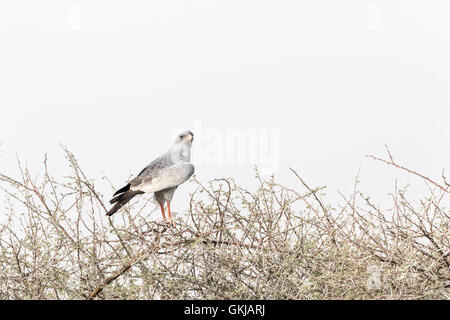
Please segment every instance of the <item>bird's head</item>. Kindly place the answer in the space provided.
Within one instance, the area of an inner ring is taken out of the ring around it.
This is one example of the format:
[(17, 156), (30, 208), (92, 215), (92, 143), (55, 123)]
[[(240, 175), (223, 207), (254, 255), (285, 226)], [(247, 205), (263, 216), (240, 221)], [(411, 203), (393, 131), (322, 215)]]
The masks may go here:
[(191, 131), (187, 130), (186, 130), (177, 135), (176, 139), (175, 140), (175, 144), (182, 144), (186, 145), (190, 147), (191, 146), (194, 139), (194, 135)]
[(193, 139), (193, 134), (191, 131), (187, 130), (180, 133), (176, 136), (174, 145), (171, 147), (170, 152), (172, 160), (175, 161), (181, 160), (190, 162), (191, 156), (191, 150)]
[(191, 161), (191, 153), (192, 141), (194, 141), (194, 135), (191, 131), (187, 130), (182, 132), (181, 132), (176, 136), (175, 141), (175, 142), (170, 150), (170, 154), (172, 158), (173, 161), (183, 160), (186, 161)]

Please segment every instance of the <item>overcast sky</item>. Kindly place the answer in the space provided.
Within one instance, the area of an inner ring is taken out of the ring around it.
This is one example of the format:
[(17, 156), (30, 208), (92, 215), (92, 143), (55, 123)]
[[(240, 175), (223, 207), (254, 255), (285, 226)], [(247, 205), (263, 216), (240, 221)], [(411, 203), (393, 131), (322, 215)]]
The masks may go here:
[[(408, 181), (406, 176), (363, 157), (368, 153), (382, 155), (387, 143), (399, 162), (438, 180), (444, 167), (450, 172), (450, 1), (333, 1), (256, 1), (240, 0), (212, 1), (30, 1), (0, 1), (0, 138), (3, 142), (0, 154), (0, 171), (17, 176), (16, 154), (34, 170), (40, 170), (39, 165), (44, 153), (48, 152), (54, 176), (65, 171), (66, 165), (58, 144), (67, 145), (76, 155), (89, 176), (98, 180), (105, 173), (118, 188), (125, 184), (130, 174), (136, 174), (153, 159), (168, 149), (177, 130), (186, 128), (194, 131), (194, 159), (198, 178), (203, 181), (228, 175), (243, 183), (253, 185), (252, 163), (266, 166), (268, 173), (275, 172), (279, 182), (296, 186), (288, 167), (294, 168), (313, 186), (327, 185), (331, 195), (337, 190), (350, 191), (357, 171), (361, 167), (361, 184), (367, 193), (382, 197), (392, 190), (394, 179), (398, 177)], [(182, 211), (192, 186), (185, 185), (176, 193), (174, 211)], [(242, 155), (238, 139), (251, 141), (244, 147), (248, 154)], [(106, 185), (99, 184), (103, 194), (112, 193)]]

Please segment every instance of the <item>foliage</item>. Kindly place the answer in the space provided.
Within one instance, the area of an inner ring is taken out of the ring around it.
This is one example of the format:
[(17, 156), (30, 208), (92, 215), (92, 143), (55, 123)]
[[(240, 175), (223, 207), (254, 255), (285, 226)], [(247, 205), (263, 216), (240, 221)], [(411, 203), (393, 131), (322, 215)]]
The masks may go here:
[[(73, 173), (70, 177), (53, 178), (48, 171), (46, 158), (44, 162), (45, 173), (41, 178), (35, 178), (19, 164), (21, 174), (19, 180), (0, 174), (0, 185), (7, 209), (5, 222), (0, 227), (0, 299), (300, 299), (446, 299), (450, 298), (449, 211), (444, 206), (449, 194), (449, 186), (443, 174), (443, 183), (438, 183), (411, 171), (430, 186), (428, 194), (417, 201), (409, 201), (407, 190), (396, 188), (392, 194), (392, 208), (381, 210), (359, 191), (357, 181), (352, 195), (342, 197), (342, 203), (334, 208), (323, 204), (319, 188), (311, 189), (296, 172), (301, 188), (294, 190), (278, 184), (274, 178), (264, 179), (255, 171), (259, 186), (256, 191), (245, 190), (230, 179), (217, 179), (204, 184), (193, 178), (194, 189), (186, 215), (176, 219), (178, 225), (172, 229), (160, 222), (150, 222), (149, 203), (152, 199), (144, 197), (124, 208), (110, 219), (105, 216), (107, 209), (104, 196), (97, 191), (93, 182), (85, 176), (73, 154), (64, 149)], [(397, 165), (389, 154), (390, 160), (377, 159), (405, 170), (409, 170)]]

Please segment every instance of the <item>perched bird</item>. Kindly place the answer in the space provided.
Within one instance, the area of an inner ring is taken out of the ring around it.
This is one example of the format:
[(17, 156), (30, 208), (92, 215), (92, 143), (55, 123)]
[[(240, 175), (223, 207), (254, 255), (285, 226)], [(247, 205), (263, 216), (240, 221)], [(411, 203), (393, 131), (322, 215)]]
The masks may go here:
[(170, 207), (170, 203), (175, 192), (178, 186), (188, 180), (194, 172), (194, 165), (190, 163), (191, 155), (191, 148), (194, 134), (190, 131), (184, 131), (177, 136), (174, 145), (165, 153), (153, 161), (125, 186), (116, 192), (110, 202), (112, 204), (116, 204), (108, 211), (107, 216), (111, 216), (134, 197), (137, 195), (145, 193), (154, 193), (154, 199), (159, 203), (164, 221), (167, 221), (164, 208), (164, 205), (167, 201), (168, 222), (175, 226), (171, 213)]

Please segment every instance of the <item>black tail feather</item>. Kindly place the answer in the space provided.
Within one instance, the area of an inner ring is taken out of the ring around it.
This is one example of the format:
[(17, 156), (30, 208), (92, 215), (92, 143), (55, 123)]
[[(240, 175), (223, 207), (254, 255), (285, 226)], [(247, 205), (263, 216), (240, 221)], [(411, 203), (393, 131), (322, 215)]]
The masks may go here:
[(129, 190), (130, 190), (131, 185), (129, 184), (131, 183), (128, 184), (122, 188), (116, 191), (116, 193), (112, 196), (115, 196), (119, 194), (123, 193)]
[(140, 190), (133, 191), (129, 190), (113, 198), (110, 202), (111, 204), (113, 203), (117, 203), (108, 211), (107, 216), (111, 216), (112, 215), (116, 212), (128, 202), (136, 195), (144, 193), (143, 191), (138, 191)]

